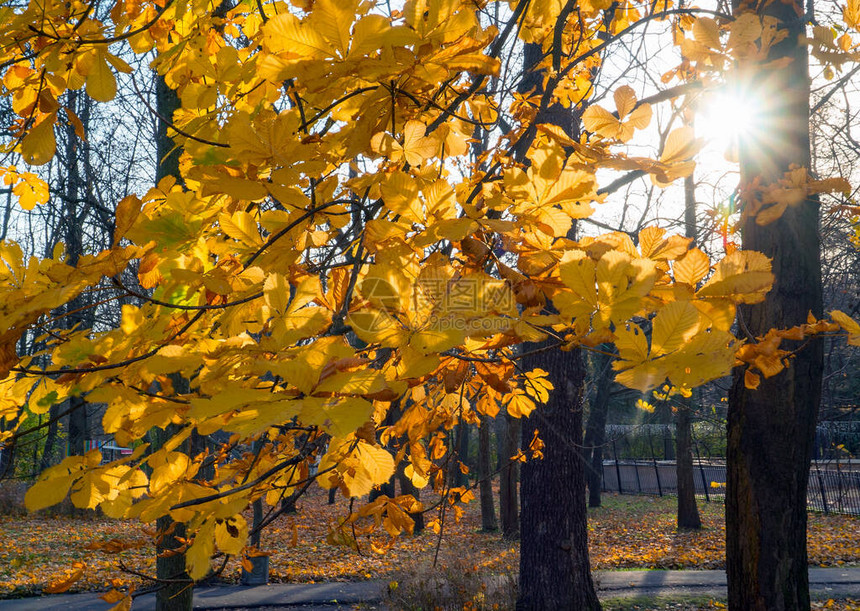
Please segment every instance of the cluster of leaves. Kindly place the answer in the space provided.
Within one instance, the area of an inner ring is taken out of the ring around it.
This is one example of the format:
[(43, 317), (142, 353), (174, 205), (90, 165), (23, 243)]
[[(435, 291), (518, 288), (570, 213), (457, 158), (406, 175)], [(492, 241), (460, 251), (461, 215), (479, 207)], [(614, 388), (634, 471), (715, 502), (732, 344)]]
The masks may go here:
[[(522, 371), (517, 344), (547, 340), (562, 349), (616, 343), (618, 381), (644, 391), (666, 381), (686, 389), (729, 372), (739, 345), (729, 332), (736, 304), (761, 301), (772, 282), (769, 261), (757, 253), (732, 251), (716, 262), (682, 238), (651, 227), (632, 237), (617, 233), (575, 240), (570, 229), (600, 202), (598, 170), (634, 170), (662, 186), (691, 173), (698, 144), (688, 127), (671, 132), (657, 158), (629, 156), (625, 145), (652, 115), (628, 86), (615, 91), (616, 114), (593, 104), (582, 116), (586, 132), (580, 138), (546, 122), (547, 108), (586, 106), (602, 48), (623, 31), (675, 14), (668, 3), (625, 2), (580, 4), (575, 14), (558, 2), (503, 2), (504, 28), (482, 21), (482, 3), (410, 0), (395, 12), (371, 1), (241, 2), (214, 7), (198, 0), (163, 2), (118, 2), (103, 15), (84, 2), (0, 6), (0, 68), (15, 118), (6, 147), (32, 166), (47, 163), (55, 153), (54, 127), (61, 119), (84, 131), (79, 119), (62, 104), (64, 92), (84, 88), (93, 101), (110, 101), (118, 91), (116, 72), (132, 73), (122, 54), (151, 54), (151, 65), (182, 102), (169, 121), (181, 154), (181, 176), (164, 179), (143, 195), (130, 194), (117, 205), (113, 247), (70, 266), (61, 257), (25, 262), (19, 248), (5, 243), (0, 251), (0, 414), (12, 425), (73, 395), (106, 404), (103, 430), (137, 450), (120, 461), (104, 465), (98, 451), (68, 458), (45, 473), (26, 498), (31, 510), (53, 505), (70, 493), (74, 505), (148, 523), (167, 515), (189, 527), (184, 549), (192, 578), (204, 577), (214, 553), (242, 556), (249, 529), (242, 511), (261, 498), (273, 512), (281, 500), (314, 480), (353, 499), (388, 481), (402, 460), (414, 485), (444, 489), (451, 458), (444, 431), (505, 409), (515, 417), (528, 415), (553, 389), (542, 370)], [(64, 328), (50, 312), (107, 278), (123, 301), (120, 326), (107, 332)], [(516, 38), (544, 49), (543, 58), (529, 71), (542, 77), (540, 86), (507, 99), (487, 84), (500, 76), (500, 55)], [(341, 522), (345, 529), (366, 518), (392, 533), (410, 530), (411, 499), (386, 499)], [(761, 53), (777, 39), (771, 25), (752, 15), (728, 27), (731, 52)], [(37, 178), (5, 169), (27, 208), (45, 197)], [(19, 356), (15, 344), (30, 327), (43, 332), (44, 350)], [(716, 70), (716, 60), (683, 47), (684, 78), (696, 78), (692, 63)], [(469, 157), (475, 127), (502, 134), (489, 149)], [(699, 19), (693, 33), (708, 48), (720, 43), (720, 33)], [(195, 455), (185, 442), (194, 433), (224, 440)], [(152, 428), (174, 431), (158, 450), (143, 442)], [(834, 186), (803, 180), (785, 188), (806, 193)], [(120, 273), (134, 260), (138, 286), (127, 286)], [(8, 426), (1, 440), (15, 442), (14, 426)]]

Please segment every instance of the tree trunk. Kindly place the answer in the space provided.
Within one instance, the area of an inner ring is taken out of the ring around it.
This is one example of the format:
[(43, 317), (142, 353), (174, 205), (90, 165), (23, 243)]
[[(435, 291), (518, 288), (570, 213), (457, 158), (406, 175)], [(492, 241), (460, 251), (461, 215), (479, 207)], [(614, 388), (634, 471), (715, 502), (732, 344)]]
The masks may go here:
[[(603, 467), (603, 446), (605, 442), (605, 430), (610, 396), (614, 377), (611, 367), (612, 358), (610, 354), (601, 355), (597, 360), (597, 386), (587, 421), (584, 443), (585, 468), (589, 494), (588, 503), (590, 507), (599, 507), (601, 503), (601, 498)], [(601, 349), (614, 351), (613, 347), (602, 346)]]
[(511, 459), (518, 453), (521, 424), (521, 420), (505, 414), (505, 419), (504, 433), (502, 445), (500, 477), (500, 519), (503, 536), (507, 539), (515, 540), (520, 537), (520, 523), (517, 493), (517, 482), (518, 462)]
[(52, 405), (49, 410), (48, 416), (50, 421), (46, 435), (44, 447), (40, 462), (38, 466), (38, 472), (39, 474), (55, 463), (53, 459), (56, 452), (56, 448), (58, 435), (58, 416), (68, 404), (68, 400), (61, 403)]
[[(160, 535), (157, 547), (156, 574), (162, 587), (156, 593), (156, 611), (191, 611), (193, 602), (193, 582), (186, 571), (185, 553), (177, 551), (183, 545), (177, 538), (185, 538), (186, 531), (184, 523), (174, 522), (168, 515), (157, 520), (157, 525)], [(159, 119), (156, 134), (158, 162), (156, 174), (156, 182), (171, 175), (180, 181), (179, 161), (180, 150), (176, 147), (168, 133), (168, 125)], [(172, 120), (173, 114), (180, 104), (177, 94), (165, 82), (163, 77), (156, 78), (156, 96), (157, 110), (161, 116)], [(170, 375), (176, 395), (186, 393), (190, 390), (188, 381), (178, 375)], [(154, 437), (164, 436), (156, 445), (159, 447), (176, 432), (173, 425)], [(187, 453), (191, 451), (190, 444), (187, 440), (177, 449)]]
[[(0, 449), (0, 480), (15, 476), (14, 456), (15, 452), (15, 445), (13, 443), (8, 445), (3, 445)], [(8, 426), (5, 419), (0, 422), (0, 432), (5, 432)], [(35, 468), (35, 452), (34, 457), (32, 468)], [(34, 452), (37, 444), (33, 444)]]
[(252, 530), (249, 543), (252, 546), (258, 549), (260, 548), (261, 538), (261, 533), (260, 526), (262, 523), (264, 513), (263, 510), (263, 500), (262, 497), (255, 500), (252, 504)]
[[(781, 348), (795, 351), (780, 374), (762, 380), (756, 391), (744, 387), (745, 366), (736, 368), (729, 396), (728, 427), (726, 519), (728, 595), (730, 609), (749, 611), (778, 611), (810, 608), (806, 540), (807, 515), (806, 500), (808, 474), (821, 389), (822, 342), (814, 339), (807, 342), (783, 341)], [(804, 33), (804, 5), (798, 1), (766, 4), (761, 12), (776, 17), (788, 36), (770, 49), (768, 60), (789, 59), (787, 66), (769, 69), (753, 60), (739, 61), (739, 77), (746, 96), (768, 105), (753, 128), (740, 139), (743, 248), (760, 251), (772, 259), (775, 284), (763, 303), (738, 307), (739, 327), (754, 336), (762, 336), (771, 328), (786, 328), (806, 322), (808, 313), (821, 317), (822, 299), (817, 200), (810, 198), (788, 207), (778, 220), (760, 227), (751, 213), (750, 185), (755, 181), (762, 187), (779, 181), (792, 164), (809, 168), (808, 108), (809, 90), (807, 47), (798, 40)], [(746, 9), (734, 6), (737, 17)]]
[[(676, 427), (676, 449), (677, 509), (677, 528), (694, 529), (701, 529), (701, 521), (696, 501), (693, 465), (691, 415), (693, 404), (692, 400), (686, 399), (679, 404), (675, 419)], [(697, 235), (695, 212), (695, 181), (692, 174), (684, 180), (685, 200), (685, 234), (695, 242)]]
[(178, 540), (185, 537), (186, 533), (185, 524), (173, 521), (168, 515), (157, 520), (157, 525), (159, 536), (157, 551), (156, 575), (162, 587), (156, 593), (156, 611), (184, 611), (192, 608), (193, 588), (193, 582), (186, 572), (184, 553), (176, 552), (183, 544)]
[[(546, 405), (538, 407), (522, 425), (522, 448), (527, 448), (538, 430), (545, 445), (542, 459), (530, 459), (523, 465), (520, 492), (522, 508), (519, 588), (516, 608), (520, 611), (536, 609), (576, 609), (581, 611), (600, 610), (600, 606), (591, 576), (588, 549), (584, 459), (582, 453), (582, 415), (585, 371), (581, 351), (576, 349), (570, 351), (548, 350), (523, 359), (523, 369), (528, 371), (538, 367), (547, 371), (554, 388)], [(543, 90), (542, 73), (533, 69), (544, 55), (540, 44), (526, 44), (524, 51), (524, 75), (520, 91)], [(534, 121), (555, 124), (573, 138), (579, 138), (579, 116), (558, 104), (552, 104)], [(576, 239), (576, 224), (574, 220), (567, 238)], [(552, 311), (552, 304), (547, 302), (547, 310)]]
[(662, 401), (656, 404), (654, 412), (654, 423), (662, 425), (660, 438), (662, 446), (662, 457), (656, 456), (657, 452), (653, 446), (653, 431), (649, 430), (648, 435), (652, 459), (675, 460), (675, 442), (671, 435), (670, 425), (674, 419), (671, 406), (667, 401)]
[[(79, 137), (70, 123), (65, 130), (66, 141), (64, 170), (66, 171), (65, 180), (63, 214), (64, 231), (63, 235), (68, 265), (76, 266), (83, 252), (83, 224), (86, 212), (78, 213), (78, 203), (84, 199), (85, 185), (79, 170)], [(79, 455), (85, 454), (85, 443), (89, 436), (89, 426), (86, 402), (81, 396), (70, 396), (68, 423), (69, 455)], [(69, 302), (65, 309), (67, 313), (63, 320), (63, 328), (70, 329), (77, 325), (88, 328), (92, 326), (92, 311), (84, 309), (88, 304), (82, 296), (78, 296)], [(77, 91), (69, 90), (67, 94), (67, 105), (74, 113), (83, 114), (79, 106), (89, 104), (86, 96), (79, 96)]]
[(600, 608), (591, 576), (587, 542), (587, 511), (585, 501), (585, 473), (581, 454), (584, 369), (580, 352), (576, 350), (568, 352), (553, 350), (524, 360), (523, 366), (526, 371), (538, 366), (547, 371), (554, 387), (547, 404), (538, 407), (522, 424), (522, 447), (527, 448), (536, 430), (545, 445), (542, 459), (529, 459), (522, 467), (521, 495), (522, 508), (519, 596), (517, 610), (560, 609), (574, 609), (586, 611)]
[(495, 511), (492, 487), (492, 472), (490, 450), (490, 431), (491, 423), (488, 417), (482, 417), (479, 429), (478, 469), (479, 485), (482, 531), (489, 532), (498, 530), (498, 524)]
[(677, 514), (677, 526), (681, 529), (701, 529), (701, 521), (697, 506), (693, 466), (690, 404), (690, 400), (685, 400), (683, 405), (679, 405), (676, 417), (676, 430), (677, 458), (676, 466), (678, 499)]

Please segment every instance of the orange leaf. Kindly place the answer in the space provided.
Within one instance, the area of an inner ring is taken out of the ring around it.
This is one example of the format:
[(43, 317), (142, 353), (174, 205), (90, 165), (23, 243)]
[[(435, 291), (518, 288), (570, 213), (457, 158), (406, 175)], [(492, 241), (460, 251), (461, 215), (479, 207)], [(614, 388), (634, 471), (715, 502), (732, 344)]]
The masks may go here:
[(99, 597), (106, 602), (111, 603), (116, 603), (123, 599), (126, 595), (120, 591), (116, 589), (111, 589), (110, 591)]
[(78, 566), (69, 574), (60, 580), (54, 581), (44, 588), (43, 592), (50, 594), (62, 593), (66, 591), (83, 576), (86, 565), (79, 563), (74, 563)]
[(757, 389), (760, 383), (760, 376), (754, 373), (748, 369), (744, 375), (744, 383), (746, 388), (751, 389)]

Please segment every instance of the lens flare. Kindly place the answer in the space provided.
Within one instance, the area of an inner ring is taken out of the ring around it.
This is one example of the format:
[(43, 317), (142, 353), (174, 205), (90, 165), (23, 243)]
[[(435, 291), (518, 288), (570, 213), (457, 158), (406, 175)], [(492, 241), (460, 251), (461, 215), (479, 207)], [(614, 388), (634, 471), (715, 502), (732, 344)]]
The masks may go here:
[(695, 128), (698, 136), (704, 138), (707, 146), (713, 150), (720, 150), (731, 161), (737, 161), (737, 148), (739, 139), (757, 128), (761, 106), (755, 98), (732, 91), (722, 91), (711, 95), (701, 104), (696, 113)]

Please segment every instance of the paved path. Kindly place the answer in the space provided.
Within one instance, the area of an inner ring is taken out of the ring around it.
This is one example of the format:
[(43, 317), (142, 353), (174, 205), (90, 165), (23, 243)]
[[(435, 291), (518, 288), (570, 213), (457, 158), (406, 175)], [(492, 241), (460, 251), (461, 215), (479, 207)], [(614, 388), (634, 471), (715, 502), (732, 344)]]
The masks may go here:
[[(386, 582), (378, 581), (347, 583), (297, 584), (276, 584), (252, 587), (236, 586), (222, 586), (200, 587), (195, 589), (194, 610), (264, 609), (319, 610), (349, 609), (360, 603), (384, 603)], [(653, 596), (670, 597), (684, 595), (696, 595), (726, 597), (726, 580), (724, 571), (680, 571), (636, 570), (632, 571), (596, 571), (594, 575), (601, 598), (614, 598), (630, 596)], [(56, 609), (66, 611), (106, 611), (112, 606), (99, 599), (96, 593), (58, 595), (12, 600), (0, 600), (0, 611), (43, 611)], [(860, 597), (860, 567), (827, 569), (813, 568), (809, 571), (812, 592), (815, 598), (835, 598)], [(133, 611), (151, 611), (155, 609), (155, 596), (150, 594), (135, 598)]]

